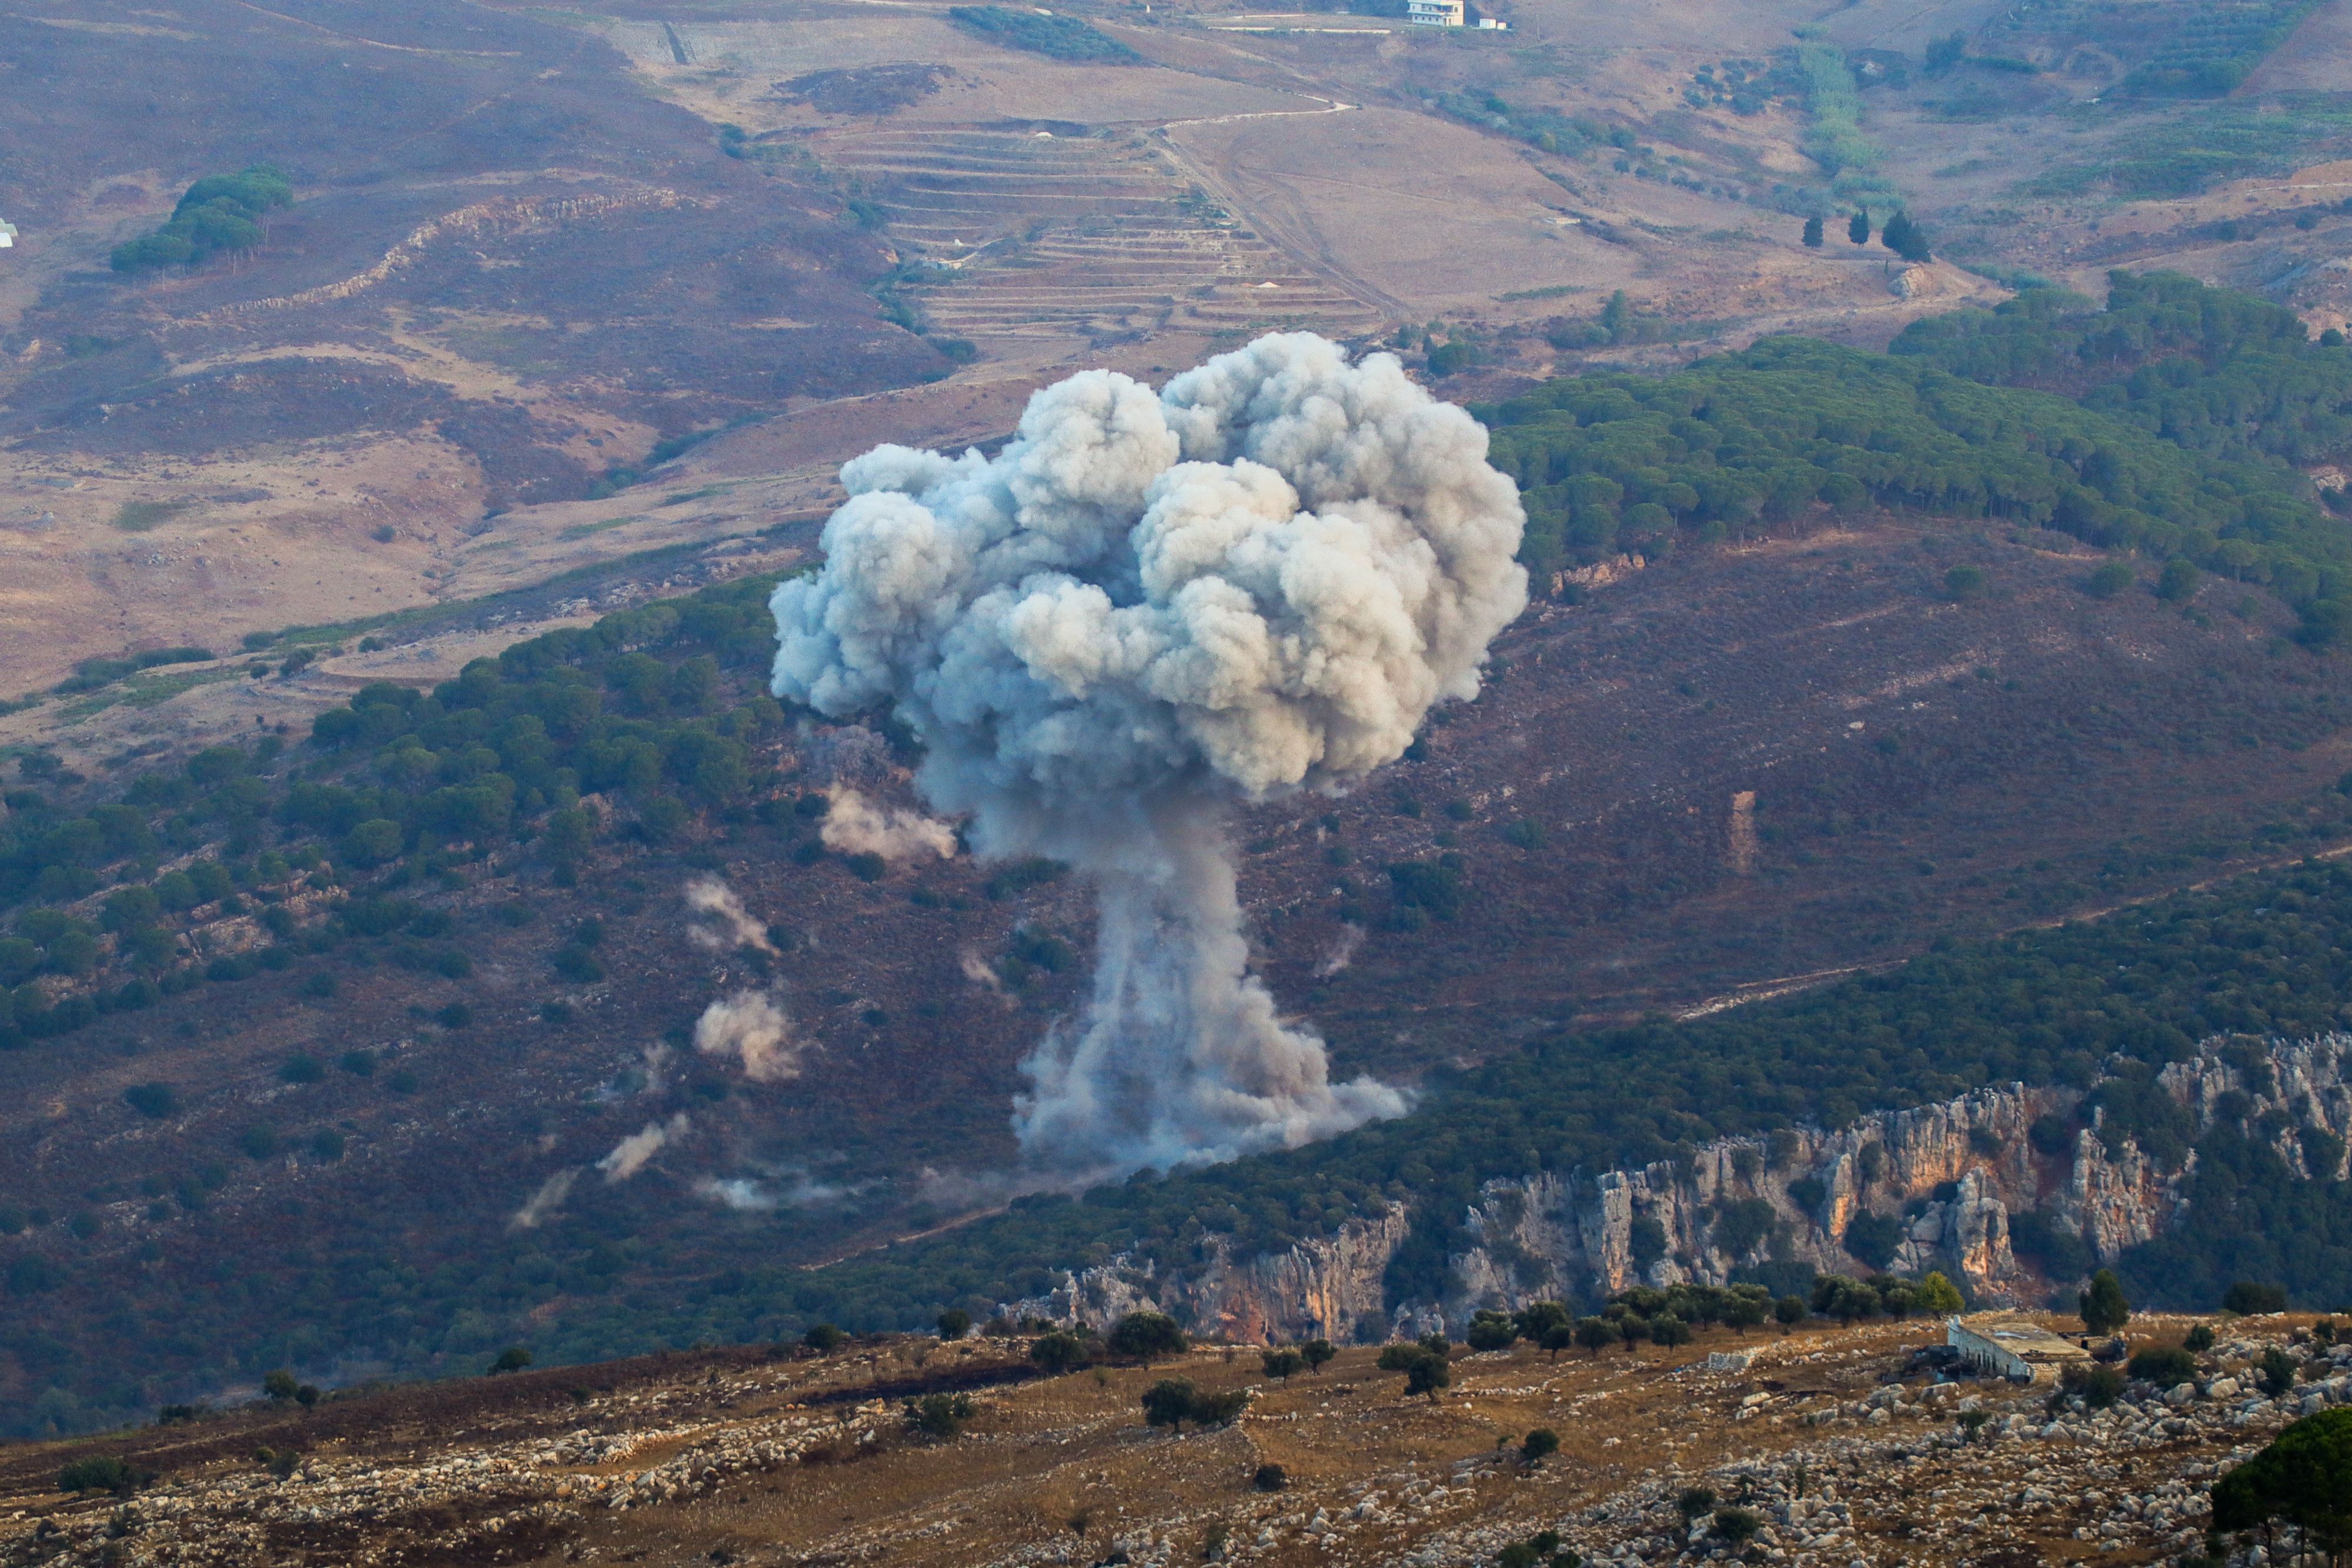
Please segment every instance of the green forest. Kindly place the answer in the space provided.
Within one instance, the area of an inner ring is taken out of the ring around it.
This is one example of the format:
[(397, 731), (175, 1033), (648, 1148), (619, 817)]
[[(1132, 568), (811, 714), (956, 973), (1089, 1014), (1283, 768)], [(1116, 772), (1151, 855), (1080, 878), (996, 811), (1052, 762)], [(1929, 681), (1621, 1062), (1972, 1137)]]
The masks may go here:
[(1561, 378), (1489, 410), (1494, 462), (1521, 484), (1529, 518), (1522, 558), (1538, 574), (1625, 550), (1660, 558), (1681, 545), (1798, 526), (1817, 513), (1857, 514), (1877, 505), (1927, 517), (1993, 519), (2060, 531), (2091, 544), (2266, 585), (2301, 612), (2307, 641), (2334, 642), (2352, 615), (2352, 533), (2294, 465), (2352, 455), (2352, 349), (2311, 340), (2292, 311), (2178, 276), (2116, 273), (2105, 308), (2060, 290), (2031, 289), (1992, 311), (1970, 310), (1915, 324), (1884, 355), (1799, 338), (1772, 339), (1660, 378), (1618, 373)]

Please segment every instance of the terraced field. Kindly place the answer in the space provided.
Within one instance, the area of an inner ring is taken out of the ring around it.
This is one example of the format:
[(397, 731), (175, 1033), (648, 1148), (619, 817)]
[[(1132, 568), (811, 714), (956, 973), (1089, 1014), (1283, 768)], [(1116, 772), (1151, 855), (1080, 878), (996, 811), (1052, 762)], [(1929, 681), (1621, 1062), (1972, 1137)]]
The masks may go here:
[(912, 127), (868, 132), (842, 132), (810, 147), (827, 167), (860, 182), (905, 257), (944, 263), (942, 280), (909, 289), (937, 333), (972, 340), (1114, 336), (1145, 329), (1241, 334), (1276, 326), (1313, 326), (1338, 332), (1361, 331), (1378, 319), (1371, 308), (1262, 240), (1190, 182), (1142, 135), (1063, 135), (1035, 130)]

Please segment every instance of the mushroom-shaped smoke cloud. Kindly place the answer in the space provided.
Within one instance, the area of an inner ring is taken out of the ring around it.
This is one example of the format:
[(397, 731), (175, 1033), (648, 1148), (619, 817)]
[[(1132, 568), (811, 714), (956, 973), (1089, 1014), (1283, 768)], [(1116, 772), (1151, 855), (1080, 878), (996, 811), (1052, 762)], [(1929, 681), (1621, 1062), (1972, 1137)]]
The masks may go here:
[(1403, 1109), (1397, 1092), (1369, 1079), (1332, 1084), (1321, 1040), (1278, 1020), (1270, 995), (1249, 975), (1234, 869), (1221, 827), (1228, 805), (1305, 789), (1337, 792), (1402, 755), (1434, 702), (1474, 697), (1489, 641), (1525, 607), (1526, 574), (1514, 559), (1525, 519), (1512, 481), (1486, 464), (1486, 433), (1461, 409), (1432, 400), (1385, 354), (1352, 364), (1338, 345), (1304, 333), (1267, 336), (1151, 390), (1119, 373), (1086, 371), (1034, 394), (1014, 437), (995, 458), (882, 446), (844, 466), (849, 499), (826, 524), (823, 570), (782, 585), (772, 601), (782, 637), (773, 689), (834, 716), (888, 706), (927, 747), (917, 785), (936, 810), (973, 814), (971, 843), (981, 857), (1051, 855), (1088, 873), (1100, 892), (1097, 973), (1084, 1024), (1051, 1034), (1024, 1068), (1034, 1085), (1015, 1104), (1016, 1132), (1032, 1160), (1101, 1170), (1219, 1159), (1309, 1141)]

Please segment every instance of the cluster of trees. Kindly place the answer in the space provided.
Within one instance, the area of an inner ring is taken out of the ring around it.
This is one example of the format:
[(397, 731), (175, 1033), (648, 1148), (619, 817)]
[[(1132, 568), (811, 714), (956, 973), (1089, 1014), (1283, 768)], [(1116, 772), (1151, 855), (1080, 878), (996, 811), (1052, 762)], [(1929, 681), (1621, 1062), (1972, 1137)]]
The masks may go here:
[(173, 216), (154, 233), (115, 246), (109, 258), (113, 271), (133, 273), (167, 267), (199, 265), (217, 255), (240, 253), (257, 248), (266, 236), (262, 223), (270, 211), (291, 204), (294, 194), (285, 172), (269, 163), (256, 163), (236, 173), (206, 176), (191, 185), (176, 204)]
[(1774, 339), (1662, 378), (1590, 375), (1556, 380), (1483, 413), (1494, 428), (1493, 460), (1520, 484), (1529, 516), (1521, 559), (1538, 573), (1626, 549), (1661, 557), (1686, 538), (1707, 540), (1792, 523), (1820, 510), (1855, 514), (1875, 504), (1951, 517), (2000, 518), (2064, 531), (2101, 548), (2132, 550), (2270, 587), (2302, 611), (2312, 640), (2332, 640), (2352, 609), (2352, 543), (2295, 465), (2352, 452), (2352, 354), (2307, 341), (2292, 312), (2180, 277), (2116, 275), (2104, 311), (2073, 296), (2034, 289), (1994, 312), (1965, 312), (1912, 328), (1884, 355), (1801, 339)]
[(994, 5), (956, 5), (948, 11), (951, 21), (987, 41), (1066, 61), (1096, 64), (1137, 64), (1143, 58), (1136, 51), (1076, 16)]
[[(774, 580), (756, 577), (533, 639), (475, 664), (429, 694), (379, 682), (314, 720), (306, 763), (285, 755), (278, 737), (202, 750), (177, 770), (137, 777), (117, 800), (69, 813), (42, 789), (11, 789), (0, 834), (0, 908), (25, 905), (0, 941), (0, 1050), (70, 1031), (111, 1010), (145, 1007), (208, 980), (237, 980), (357, 938), (393, 940), (394, 962), (458, 977), (470, 967), (460, 950), (398, 940), (447, 936), (449, 919), (394, 896), (396, 890), (471, 861), (529, 850), (568, 882), (602, 829), (581, 798), (597, 792), (627, 812), (627, 831), (660, 840), (708, 817), (751, 821), (754, 789), (773, 783), (757, 765), (758, 747), (785, 725), (784, 709), (760, 688), (773, 643), (765, 598)], [(252, 907), (277, 942), (249, 955), (191, 963), (179, 927)], [(299, 931), (284, 900), (301, 887), (348, 894), (334, 914)], [(795, 833), (803, 801), (770, 793), (760, 820)], [(47, 906), (79, 900), (111, 883), (96, 923)], [(54, 1007), (35, 980), (47, 974), (85, 982)], [(159, 870), (166, 856), (199, 854), (181, 869)]]

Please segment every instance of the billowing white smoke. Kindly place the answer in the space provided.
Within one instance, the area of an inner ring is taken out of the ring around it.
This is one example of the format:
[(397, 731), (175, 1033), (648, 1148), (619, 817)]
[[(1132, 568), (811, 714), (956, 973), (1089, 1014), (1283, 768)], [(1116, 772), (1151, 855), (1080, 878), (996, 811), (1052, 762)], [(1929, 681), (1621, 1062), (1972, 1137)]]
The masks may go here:
[(1034, 1090), (1016, 1103), (1016, 1130), (1033, 1159), (1098, 1169), (1161, 1166), (1303, 1143), (1403, 1109), (1399, 1093), (1369, 1079), (1333, 1085), (1320, 1040), (1278, 1020), (1269, 994), (1250, 976), (1223, 819), (1231, 803), (1305, 789), (1339, 791), (1401, 755), (1433, 703), (1475, 696), (1488, 642), (1526, 605), (1526, 574), (1513, 560), (1525, 519), (1513, 484), (1486, 463), (1486, 434), (1461, 410), (1432, 400), (1385, 354), (1350, 365), (1342, 349), (1308, 333), (1270, 336), (1174, 379), (1159, 395), (1124, 375), (1090, 371), (1038, 392), (998, 457), (879, 447), (843, 467), (849, 499), (825, 527), (824, 570), (781, 586), (772, 601), (782, 637), (773, 689), (835, 716), (890, 706), (927, 747), (917, 785), (934, 810), (973, 813), (972, 846), (983, 857), (1050, 855), (1088, 872), (1101, 894), (1097, 979), (1084, 1027), (1051, 1035), (1026, 1065)]
[(687, 934), (697, 945), (719, 953), (749, 946), (773, 956), (777, 953), (762, 925), (750, 914), (734, 892), (720, 879), (707, 876), (689, 880), (683, 892), (691, 915)]
[(830, 792), (830, 803), (819, 833), (824, 845), (844, 854), (872, 852), (891, 862), (933, 857), (952, 859), (957, 849), (954, 831), (949, 824), (910, 811), (877, 806), (853, 789), (838, 786)]
[(628, 1180), (639, 1173), (666, 1145), (685, 1136), (691, 1129), (690, 1120), (683, 1111), (673, 1115), (667, 1123), (650, 1122), (637, 1133), (624, 1137), (595, 1164), (609, 1184)]
[(710, 1003), (698, 1020), (693, 1041), (698, 1053), (737, 1057), (747, 1078), (759, 1082), (782, 1082), (799, 1075), (800, 1045), (793, 1040), (788, 1017), (770, 996), (757, 991), (745, 991)]

